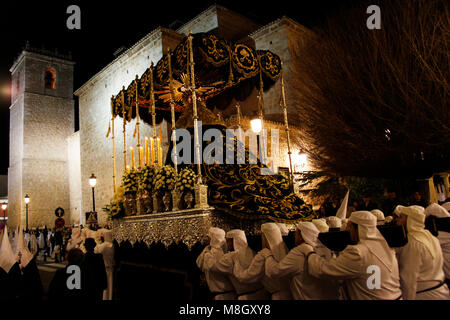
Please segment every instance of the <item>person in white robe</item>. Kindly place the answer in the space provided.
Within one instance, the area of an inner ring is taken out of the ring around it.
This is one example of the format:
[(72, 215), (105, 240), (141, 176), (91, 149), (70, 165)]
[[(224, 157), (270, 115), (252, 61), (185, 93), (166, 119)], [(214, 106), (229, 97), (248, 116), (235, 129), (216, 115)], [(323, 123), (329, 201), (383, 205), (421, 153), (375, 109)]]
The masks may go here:
[(319, 218), (321, 219), (314, 219), (311, 221), (316, 227), (319, 231), (320, 233), (324, 233), (329, 232), (329, 227), (324, 218)]
[(104, 242), (99, 244), (95, 247), (94, 252), (102, 254), (106, 270), (107, 278), (107, 289), (104, 290), (103, 295), (103, 300), (112, 300), (113, 288), (114, 265), (115, 265), (114, 253), (113, 236), (113, 231), (105, 229), (107, 231), (103, 231)]
[(425, 215), (423, 207), (415, 206), (405, 207), (401, 206), (397, 206), (394, 213), (400, 217), (396, 220), (398, 225), (406, 224), (408, 243), (398, 251), (400, 276), (403, 294), (403, 298), (407, 300), (449, 300), (449, 290), (445, 282), (445, 275), (443, 269), (443, 265), (444, 261), (441, 247), (438, 239), (425, 229)]
[(270, 293), (272, 300), (291, 300), (292, 296), (290, 291), (289, 278), (285, 277), (281, 277), (273, 278), (266, 275), (265, 264), (267, 256), (272, 255), (275, 257), (276, 261), (279, 261), (285, 257), (288, 251), (287, 247), (282, 238), (281, 231), (278, 225), (274, 223), (265, 223), (261, 225), (263, 249), (256, 254), (248, 267), (249, 268), (243, 268), (238, 262), (234, 266), (234, 275), (240, 282), (249, 283), (261, 282), (266, 290), (266, 291)]
[(327, 218), (328, 225), (330, 229), (339, 229), (338, 232), (341, 228), (341, 224), (342, 225), (341, 219), (336, 216), (331, 216)]
[(0, 249), (0, 268), (4, 270), (8, 274), (11, 269), (17, 262), (16, 256), (13, 251), (10, 243), (7, 230), (7, 226), (4, 227), (4, 228), (1, 246)]
[(227, 249), (226, 247), (225, 232), (222, 228), (211, 227), (208, 232), (208, 235), (210, 239), (210, 244), (204, 248), (201, 254), (197, 257), (196, 263), (200, 270), (204, 272), (209, 289), (214, 296), (214, 300), (235, 300), (237, 296), (233, 285), (226, 274), (215, 272), (210, 270), (213, 265), (224, 255)]
[(80, 227), (74, 227), (72, 230), (72, 234), (67, 244), (66, 249), (67, 252), (74, 248), (80, 248), (80, 247), (84, 240), (81, 235), (81, 231)]
[(383, 225), (385, 222), (385, 218), (384, 214), (381, 210), (377, 209), (374, 209), (370, 211), (377, 219), (377, 225)]
[(32, 232), (30, 238), (30, 251), (34, 257), (38, 252), (38, 243), (37, 238), (35, 232)]
[(16, 249), (14, 253), (15, 253), (17, 261), (20, 261), (20, 268), (25, 268), (33, 258), (32, 254), (29, 250), (27, 245), (25, 239), (23, 232), (23, 228), (21, 226), (20, 229), (18, 236), (18, 244)]
[(285, 223), (276, 223), (276, 224), (279, 228), (282, 236), (288, 236), (289, 234), (289, 230)]
[(102, 237), (104, 240), (104, 237), (105, 233), (109, 231), (109, 230), (105, 228), (101, 228), (97, 230), (95, 236), (96, 236), (95, 240), (97, 244), (98, 245), (102, 243)]
[(369, 300), (378, 299), (393, 300), (400, 299), (402, 295), (400, 284), (398, 264), (394, 250), (390, 248), (384, 238), (378, 230), (375, 216), (368, 211), (356, 211), (351, 214), (347, 228), (350, 233), (354, 245), (348, 245), (340, 254), (336, 259), (326, 259), (315, 253), (313, 247), (306, 245), (301, 248), (302, 252), (307, 255), (308, 271), (312, 276), (325, 279), (343, 280), (343, 286), (347, 299), (356, 300)]
[(45, 246), (45, 240), (44, 233), (41, 231), (40, 231), (37, 237), (38, 244), (38, 248), (39, 250), (43, 250)]
[[(450, 233), (445, 231), (440, 230), (437, 237), (440, 243), (443, 255), (444, 261), (444, 266), (443, 264), (444, 273), (446, 278), (447, 286), (450, 281)], [(425, 208), (425, 212), (426, 216), (430, 216), (430, 215), (434, 216), (438, 218), (450, 218), (450, 213), (444, 207), (434, 203)]]
[(248, 246), (246, 237), (244, 231), (238, 229), (234, 229), (227, 232), (225, 237), (227, 242), (228, 252), (215, 262), (213, 266), (207, 270), (216, 272), (220, 272), (228, 275), (229, 279), (233, 285), (239, 300), (265, 300), (269, 298), (269, 295), (260, 282), (250, 284), (242, 283), (234, 276), (233, 272), (235, 263), (239, 263), (244, 268), (248, 268), (255, 254), (253, 250)]
[(290, 288), (292, 296), (295, 300), (313, 300), (338, 299), (338, 286), (337, 282), (327, 280), (323, 280), (313, 277), (306, 272), (305, 257), (301, 250), (302, 245), (307, 244), (314, 248), (319, 244), (318, 237), (319, 231), (313, 223), (309, 222), (300, 222), (297, 226), (295, 238), (297, 246), (281, 259), (277, 259), (273, 251), (267, 257), (265, 267), (267, 276), (275, 279), (283, 277), (290, 279)]
[(450, 211), (450, 202), (446, 202), (442, 204), (442, 207), (448, 211)]

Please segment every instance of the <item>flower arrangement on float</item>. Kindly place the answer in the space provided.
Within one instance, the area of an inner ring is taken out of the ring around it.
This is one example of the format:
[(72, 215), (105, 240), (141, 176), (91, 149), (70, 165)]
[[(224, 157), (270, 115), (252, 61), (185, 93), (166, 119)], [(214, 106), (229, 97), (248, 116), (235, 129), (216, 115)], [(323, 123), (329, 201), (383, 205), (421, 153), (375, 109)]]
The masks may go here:
[(193, 197), (193, 192), (197, 177), (194, 171), (190, 168), (184, 168), (179, 172), (175, 188), (180, 193), (185, 205), (186, 209), (191, 209), (193, 205), (194, 195)]
[(123, 193), (123, 189), (120, 187), (118, 187), (114, 196), (110, 203), (101, 209), (108, 215), (109, 219), (116, 219), (121, 218), (123, 217), (125, 213), (125, 209), (123, 199), (124, 195)]
[(134, 169), (125, 172), (122, 178), (122, 185), (123, 191), (125, 196), (130, 194), (134, 195), (138, 192), (139, 184), (139, 180), (140, 172)]
[(171, 191), (173, 190), (176, 182), (176, 177), (174, 168), (168, 165), (165, 165), (157, 169), (155, 178), (154, 179), (154, 189), (153, 189), (157, 194), (162, 195), (166, 192)]
[(182, 192), (190, 190), (190, 191), (194, 190), (195, 182), (197, 178), (197, 176), (194, 171), (190, 168), (183, 168), (179, 173), (177, 179), (175, 188), (180, 192), (182, 193)]

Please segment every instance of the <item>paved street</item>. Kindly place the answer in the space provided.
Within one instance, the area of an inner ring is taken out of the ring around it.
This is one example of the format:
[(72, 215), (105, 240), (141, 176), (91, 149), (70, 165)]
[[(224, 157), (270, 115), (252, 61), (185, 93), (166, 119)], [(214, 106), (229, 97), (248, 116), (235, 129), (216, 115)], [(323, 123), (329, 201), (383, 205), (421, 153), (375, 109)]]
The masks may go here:
[(53, 259), (49, 258), (45, 261), (44, 261), (42, 256), (37, 257), (37, 263), (40, 274), (41, 279), (44, 290), (45, 295), (47, 294), (50, 283), (55, 273), (58, 269), (65, 268), (65, 263), (55, 263)]

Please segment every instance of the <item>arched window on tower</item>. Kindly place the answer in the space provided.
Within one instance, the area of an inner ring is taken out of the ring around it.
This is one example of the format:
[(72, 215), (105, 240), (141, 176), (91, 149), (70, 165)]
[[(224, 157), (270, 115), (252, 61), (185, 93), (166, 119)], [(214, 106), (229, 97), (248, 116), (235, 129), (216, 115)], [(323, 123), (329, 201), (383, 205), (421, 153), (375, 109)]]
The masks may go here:
[(54, 69), (50, 68), (47, 68), (45, 72), (45, 79), (44, 77), (45, 84), (45, 88), (48, 89), (55, 89), (55, 84), (56, 80), (55, 73)]

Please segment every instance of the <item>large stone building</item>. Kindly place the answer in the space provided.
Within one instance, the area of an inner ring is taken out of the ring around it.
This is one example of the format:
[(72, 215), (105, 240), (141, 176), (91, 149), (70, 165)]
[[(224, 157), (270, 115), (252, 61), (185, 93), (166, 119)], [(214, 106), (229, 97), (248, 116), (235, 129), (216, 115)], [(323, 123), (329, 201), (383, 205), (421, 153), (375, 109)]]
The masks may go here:
[[(265, 26), (261, 26), (247, 18), (220, 6), (213, 5), (176, 30), (159, 27), (148, 34), (95, 75), (74, 93), (79, 99), (80, 130), (74, 133), (73, 88), (72, 84), (74, 63), (66, 58), (36, 53), (26, 47), (11, 69), (14, 90), (11, 108), (10, 157), (9, 179), (10, 225), (15, 226), (25, 221), (25, 207), (23, 198), (27, 193), (31, 199), (29, 207), (29, 223), (31, 227), (54, 224), (54, 212), (57, 207), (65, 208), (65, 220), (72, 224), (84, 223), (84, 213), (92, 210), (92, 192), (87, 180), (93, 172), (97, 176), (96, 197), (96, 207), (101, 225), (107, 218), (100, 209), (109, 202), (113, 194), (112, 143), (106, 136), (110, 119), (110, 98), (144, 72), (152, 62), (156, 63), (169, 48), (174, 48), (191, 29), (194, 34), (200, 32), (210, 32), (232, 41), (240, 41), (259, 49), (266, 49), (278, 54), (284, 63), (288, 102), (292, 91), (289, 85), (292, 48), (304, 38), (308, 30), (290, 18), (283, 17)], [(277, 83), (264, 94), (266, 119), (280, 119), (282, 111), (279, 105), (281, 86)], [(116, 127), (116, 140), (117, 184), (123, 172), (123, 154), (120, 147), (123, 143), (121, 121)], [(250, 117), (257, 104), (256, 91), (242, 104), (242, 115)], [(280, 130), (281, 156), (277, 161), (277, 167), (288, 167), (287, 154), (285, 148), (284, 130)], [(168, 148), (168, 125), (164, 120), (161, 124), (163, 135), (163, 146), (165, 152)], [(131, 146), (136, 143), (132, 136), (134, 120), (128, 126), (127, 145)], [(141, 136), (152, 136), (151, 126), (141, 124)], [(283, 129), (282, 123), (268, 122), (269, 126)], [(224, 117), (232, 120), (234, 111), (224, 112)], [(293, 153), (299, 152), (294, 145)]]

